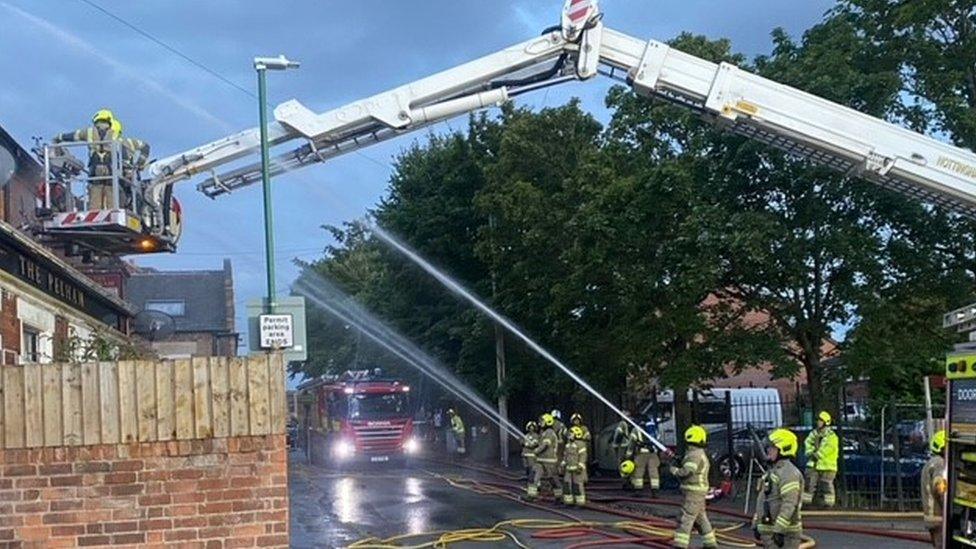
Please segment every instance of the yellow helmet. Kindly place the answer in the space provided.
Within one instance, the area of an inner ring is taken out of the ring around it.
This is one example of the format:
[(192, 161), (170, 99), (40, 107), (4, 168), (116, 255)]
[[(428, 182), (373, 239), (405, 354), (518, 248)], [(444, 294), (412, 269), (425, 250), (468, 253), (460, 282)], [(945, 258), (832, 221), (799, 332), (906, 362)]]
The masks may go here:
[(105, 109), (101, 109), (94, 114), (92, 118), (92, 123), (96, 123), (100, 121), (106, 121), (111, 123), (115, 118), (111, 110)]
[(824, 422), (825, 426), (830, 426), (832, 423), (832, 419), (830, 414), (826, 411), (821, 411), (818, 415), (818, 419)]
[(635, 471), (636, 467), (635, 463), (631, 460), (626, 460), (621, 463), (619, 467), (619, 471), (622, 476), (627, 476), (631, 475)]
[(943, 429), (938, 431), (931, 437), (930, 444), (930, 449), (933, 454), (941, 454), (945, 448), (946, 442), (946, 431)]
[(798, 437), (791, 431), (784, 428), (779, 428), (771, 432), (768, 437), (771, 444), (778, 449), (781, 456), (788, 457), (793, 457), (797, 455), (798, 445)]
[(685, 431), (684, 438), (687, 443), (698, 445), (704, 445), (707, 440), (707, 433), (704, 428), (698, 425), (693, 425)]
[(550, 427), (554, 425), (554, 418), (551, 414), (547, 413), (541, 416), (542, 424), (543, 426)]
[(584, 437), (584, 433), (582, 429), (578, 426), (574, 426), (570, 428), (570, 433), (573, 439), (579, 440)]
[(111, 128), (116, 137), (120, 137), (123, 132), (123, 127), (121, 122), (114, 118), (112, 118), (111, 123)]

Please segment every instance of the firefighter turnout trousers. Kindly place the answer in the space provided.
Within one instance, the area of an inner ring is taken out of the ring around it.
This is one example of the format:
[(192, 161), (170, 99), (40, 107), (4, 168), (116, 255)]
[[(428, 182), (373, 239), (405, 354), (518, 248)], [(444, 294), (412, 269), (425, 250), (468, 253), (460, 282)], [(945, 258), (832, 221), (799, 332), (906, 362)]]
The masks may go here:
[(803, 503), (813, 503), (816, 493), (820, 492), (823, 498), (824, 506), (833, 507), (836, 501), (834, 482), (837, 471), (824, 471), (809, 467), (806, 469), (806, 483), (805, 490), (803, 494)]
[(631, 478), (633, 487), (638, 490), (643, 489), (645, 475), (649, 477), (650, 487), (653, 491), (660, 489), (660, 475), (659, 471), (660, 463), (660, 459), (658, 455), (646, 448), (641, 448), (634, 457), (635, 470)]
[(527, 488), (527, 498), (533, 499), (538, 497), (540, 492), (545, 490), (544, 485), (548, 484), (556, 501), (559, 502), (563, 500), (563, 486), (558, 474), (558, 467), (557, 462), (539, 458), (536, 462), (534, 469), (533, 476), (530, 483)]

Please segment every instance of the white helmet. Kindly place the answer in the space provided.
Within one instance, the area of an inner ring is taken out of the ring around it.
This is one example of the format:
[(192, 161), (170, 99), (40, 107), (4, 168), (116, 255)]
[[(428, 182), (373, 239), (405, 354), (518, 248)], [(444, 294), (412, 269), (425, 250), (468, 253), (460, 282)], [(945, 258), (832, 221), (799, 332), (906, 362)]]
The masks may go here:
[(553, 409), (551, 413), (552, 416), (556, 418), (561, 420), (561, 412), (557, 409)]

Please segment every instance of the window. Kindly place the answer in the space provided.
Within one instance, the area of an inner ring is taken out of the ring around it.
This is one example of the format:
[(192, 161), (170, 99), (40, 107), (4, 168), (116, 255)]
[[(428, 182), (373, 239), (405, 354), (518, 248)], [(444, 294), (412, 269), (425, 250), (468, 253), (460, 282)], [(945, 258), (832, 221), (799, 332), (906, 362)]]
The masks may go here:
[(185, 313), (185, 301), (181, 300), (158, 300), (156, 301), (147, 301), (145, 307), (146, 310), (152, 310), (164, 313), (174, 317), (182, 317)]
[(384, 419), (401, 417), (406, 413), (407, 401), (406, 396), (400, 393), (391, 393), (387, 394), (357, 394), (349, 396), (348, 407), (349, 419)]
[(40, 333), (33, 329), (25, 326), (23, 329), (23, 338), (22, 361), (25, 363), (35, 363), (39, 361), (40, 337)]

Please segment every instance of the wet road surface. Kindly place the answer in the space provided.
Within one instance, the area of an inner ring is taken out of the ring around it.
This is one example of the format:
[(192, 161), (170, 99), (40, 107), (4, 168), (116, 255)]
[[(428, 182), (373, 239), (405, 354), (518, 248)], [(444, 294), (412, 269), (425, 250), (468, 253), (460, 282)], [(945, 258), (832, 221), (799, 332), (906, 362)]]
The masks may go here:
[[(356, 468), (348, 471), (335, 471), (307, 465), (294, 454), (290, 464), (291, 530), (292, 547), (343, 547), (367, 537), (385, 538), (399, 535), (480, 527), (488, 528), (502, 521), (519, 518), (566, 519), (548, 511), (530, 508), (495, 495), (478, 493), (451, 485), (440, 475), (472, 477), (490, 480), (486, 476), (467, 470), (458, 470), (426, 462), (407, 468), (399, 468), (388, 465)], [(819, 547), (844, 549), (872, 546), (896, 549), (921, 548), (922, 544), (888, 539), (839, 533), (813, 532)], [(526, 546), (544, 548), (563, 547), (575, 542), (599, 539), (595, 537), (573, 539), (569, 541), (551, 541), (532, 538), (533, 530), (515, 530), (519, 538)], [(594, 511), (566, 510), (584, 520), (614, 522), (626, 519)], [(450, 544), (451, 548), (518, 547), (514, 542)], [(674, 510), (662, 509), (661, 516), (674, 516)], [(403, 541), (415, 543), (418, 538)]]

